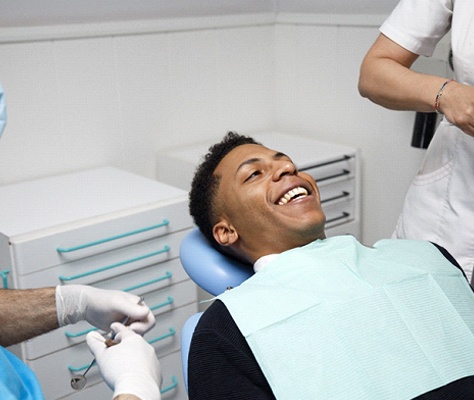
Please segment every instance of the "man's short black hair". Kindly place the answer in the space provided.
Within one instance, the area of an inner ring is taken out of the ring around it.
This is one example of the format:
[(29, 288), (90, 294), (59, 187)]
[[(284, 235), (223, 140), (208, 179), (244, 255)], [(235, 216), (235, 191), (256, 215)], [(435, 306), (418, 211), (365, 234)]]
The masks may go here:
[(234, 132), (228, 132), (222, 141), (210, 147), (208, 152), (201, 163), (197, 168), (191, 185), (191, 189), (189, 195), (189, 211), (196, 224), (204, 235), (215, 247), (220, 248), (213, 236), (213, 227), (216, 222), (217, 217), (215, 213), (215, 198), (219, 185), (220, 179), (214, 175), (214, 171), (222, 159), (231, 151), (238, 146), (246, 144), (260, 144), (250, 137), (241, 135)]

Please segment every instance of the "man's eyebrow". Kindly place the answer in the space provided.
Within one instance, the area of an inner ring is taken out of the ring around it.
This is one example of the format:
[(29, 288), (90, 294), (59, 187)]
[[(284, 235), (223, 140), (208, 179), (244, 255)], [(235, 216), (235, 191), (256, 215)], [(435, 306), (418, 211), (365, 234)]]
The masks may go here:
[(236, 170), (237, 173), (242, 167), (243, 167), (250, 164), (256, 163), (262, 160), (260, 159), (262, 158), (250, 158), (241, 163)]
[[(263, 159), (259, 158), (255, 157), (256, 158), (251, 158), (247, 160), (246, 160), (239, 165), (236, 171), (237, 172), (243, 167), (250, 164), (256, 163), (262, 160)], [(277, 152), (271, 157), (275, 160), (278, 160), (282, 158), (289, 158), (287, 155), (281, 152)]]
[(286, 158), (290, 159), (290, 157), (286, 155), (287, 154), (280, 152), (278, 152), (274, 154), (273, 159), (277, 160), (282, 158)]

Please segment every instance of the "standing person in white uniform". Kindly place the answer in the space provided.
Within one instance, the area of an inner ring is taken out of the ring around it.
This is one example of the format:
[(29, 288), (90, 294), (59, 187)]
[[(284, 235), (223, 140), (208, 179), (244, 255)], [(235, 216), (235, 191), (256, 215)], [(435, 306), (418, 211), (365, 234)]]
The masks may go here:
[[(361, 95), (389, 109), (425, 112), (437, 112), (444, 115), (428, 149), (423, 163), (410, 187), (394, 234), (396, 238), (422, 239), (434, 242), (446, 248), (462, 266), (471, 281), (474, 263), (474, 21), (474, 0), (401, 0), (390, 16), (380, 28), (380, 34), (366, 56), (361, 66), (359, 82), (359, 90)], [(454, 80), (415, 72), (410, 68), (418, 56), (432, 56), (436, 44), (451, 30), (451, 42), (454, 73)]]

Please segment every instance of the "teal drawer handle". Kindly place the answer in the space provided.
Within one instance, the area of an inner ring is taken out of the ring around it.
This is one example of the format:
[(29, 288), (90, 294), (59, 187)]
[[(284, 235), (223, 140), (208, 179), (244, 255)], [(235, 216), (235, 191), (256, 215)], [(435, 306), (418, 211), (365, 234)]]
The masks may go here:
[[(175, 335), (176, 334), (176, 330), (174, 328), (170, 327), (169, 329), (169, 333), (163, 335), (148, 341), (149, 345), (154, 343)], [(89, 367), (90, 363), (87, 364), (79, 367), (68, 366), (68, 369), (72, 372), (78, 372), (84, 370)]]
[(169, 333), (165, 334), (154, 339), (148, 341), (149, 344), (152, 344), (159, 341), (163, 340), (167, 338), (175, 335), (176, 334), (176, 330), (174, 328), (170, 327), (169, 329)]
[(3, 283), (3, 287), (4, 289), (8, 289), (8, 284), (7, 275), (8, 275), (10, 271), (8, 270), (2, 270), (4, 271), (0, 271), (0, 275), (2, 279)]
[[(98, 328), (93, 327), (76, 333), (74, 333), (67, 331), (65, 332), (65, 336), (66, 336), (70, 338), (76, 338), (78, 337), (87, 335), (89, 332), (98, 330)], [(150, 308), (152, 311), (166, 306), (169, 305), (173, 304), (174, 300), (171, 296), (168, 296), (167, 300), (164, 302), (151, 307)]]
[[(81, 336), (85, 336), (88, 333), (92, 331), (98, 330), (97, 328), (93, 327), (76, 333), (72, 333), (68, 331), (64, 333), (66, 336), (70, 338), (76, 338)], [(174, 300), (171, 296), (168, 296), (166, 301), (164, 302), (151, 307), (150, 308), (152, 311), (166, 306), (169, 305), (173, 304)]]
[[(78, 367), (74, 367), (69, 365), (67, 368), (72, 372), (74, 373), (82, 371), (86, 369), (90, 366), (91, 363), (89, 362), (88, 364)], [(94, 363), (94, 366), (98, 364)]]
[[(92, 327), (91, 328), (78, 332), (75, 333), (67, 331), (65, 332), (65, 336), (69, 338), (75, 338), (87, 335), (89, 332), (98, 330), (98, 328)], [(151, 311), (173, 304), (174, 300), (171, 296), (168, 296), (166, 301), (151, 307), (150, 308)], [(172, 275), (171, 273), (167, 272), (167, 277), (171, 277)], [(136, 287), (132, 287), (131, 289), (124, 289), (126, 292)], [(158, 278), (157, 280), (153, 280), (156, 281), (161, 280), (166, 278)]]
[(98, 330), (98, 328), (93, 327), (76, 333), (72, 333), (68, 331), (65, 332), (65, 336), (66, 336), (70, 338), (76, 338), (78, 337), (87, 335), (89, 332)]
[[(169, 329), (169, 333), (167, 333), (154, 339), (148, 341), (148, 343), (152, 344), (159, 341), (167, 338), (168, 337), (176, 335), (176, 330), (173, 328), (167, 328)], [(69, 364), (67, 368), (72, 372), (77, 372), (82, 371), (89, 367), (90, 363), (89, 363), (85, 365), (81, 365), (80, 367), (74, 367), (70, 365)], [(171, 389), (166, 388), (168, 389), (165, 390), (170, 390), (177, 385), (174, 385)]]
[(171, 296), (168, 296), (167, 301), (164, 302), (151, 307), (150, 306), (150, 310), (154, 311), (155, 310), (166, 306), (169, 305), (173, 304), (174, 300)]
[(130, 259), (117, 263), (86, 272), (80, 274), (69, 276), (64, 276), (62, 275), (57, 278), (61, 281), (70, 281), (82, 278), (91, 275), (121, 266), (138, 261), (158, 255), (169, 251), (170, 247), (165, 244), (164, 248), (156, 252), (154, 252), (144, 255)]
[(90, 247), (91, 247), (112, 241), (134, 235), (155, 229), (163, 227), (169, 225), (169, 220), (164, 219), (162, 223), (148, 227), (143, 228), (138, 230), (132, 231), (95, 241), (84, 244), (67, 248), (59, 247), (55, 250), (60, 253), (65, 253), (72, 252)]
[(171, 385), (164, 388), (160, 390), (161, 394), (162, 394), (171, 390), (177, 387), (178, 383), (178, 382), (177, 378), (173, 375), (171, 378), (173, 383)]
[(145, 282), (129, 287), (123, 290), (127, 292), (146, 286), (168, 279), (169, 279), (172, 277), (172, 273), (167, 271), (166, 271), (164, 276)]

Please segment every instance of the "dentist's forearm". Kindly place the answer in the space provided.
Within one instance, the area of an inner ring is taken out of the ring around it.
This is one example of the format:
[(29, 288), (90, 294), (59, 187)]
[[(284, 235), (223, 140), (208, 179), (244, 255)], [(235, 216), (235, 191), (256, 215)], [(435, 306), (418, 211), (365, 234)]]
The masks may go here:
[(21, 342), (55, 329), (59, 327), (57, 319), (55, 288), (28, 289), (0, 289), (0, 345), (7, 346)]
[(422, 112), (435, 112), (434, 107), (436, 96), (441, 86), (445, 82), (446, 78), (419, 73), (409, 69), (418, 56), (405, 49), (381, 34), (367, 54), (361, 66), (358, 87), (361, 95), (386, 108), (397, 110), (410, 110)]

